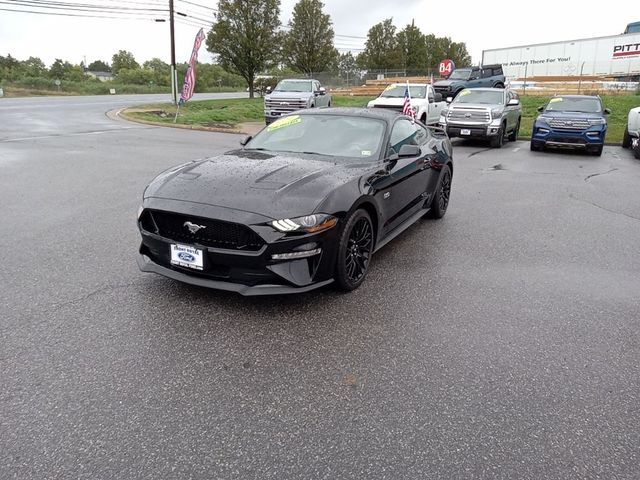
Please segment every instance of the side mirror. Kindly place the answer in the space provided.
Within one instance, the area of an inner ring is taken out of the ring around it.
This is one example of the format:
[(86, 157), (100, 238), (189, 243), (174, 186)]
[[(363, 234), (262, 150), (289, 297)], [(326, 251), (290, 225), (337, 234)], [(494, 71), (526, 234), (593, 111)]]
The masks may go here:
[(326, 94), (326, 90), (325, 87), (320, 87), (320, 88), (316, 93), (317, 95), (321, 95), (321, 96)]
[(611, 109), (607, 108), (604, 109), (604, 114), (608, 115), (611, 114)]
[(420, 155), (421, 153), (420, 147), (416, 145), (415, 145), (406, 144), (401, 147), (398, 155), (402, 158), (403, 157), (415, 157)]
[(544, 108), (544, 106), (539, 106), (537, 109), (538, 112), (543, 112)]
[(271, 92), (272, 88), (271, 86), (267, 86), (266, 88), (266, 92), (269, 93)]
[(517, 99), (513, 98), (508, 101), (507, 106), (515, 106), (520, 105), (520, 101)]
[(447, 97), (446, 99), (446, 103), (448, 104), (452, 103), (453, 99), (453, 97)]
[(436, 102), (440, 102), (444, 99), (443, 98), (441, 93), (435, 93), (434, 96), (434, 101)]
[(250, 135), (245, 137), (239, 142), (243, 147), (246, 146), (253, 137)]

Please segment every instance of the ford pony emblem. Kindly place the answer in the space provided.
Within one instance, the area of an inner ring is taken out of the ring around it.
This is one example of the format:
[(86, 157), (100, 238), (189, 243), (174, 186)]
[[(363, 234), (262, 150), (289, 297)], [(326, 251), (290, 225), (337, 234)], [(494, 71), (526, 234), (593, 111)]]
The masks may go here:
[(193, 223), (189, 221), (188, 221), (183, 224), (184, 228), (185, 227), (191, 232), (189, 233), (196, 234), (199, 230), (207, 228), (203, 225), (198, 225)]

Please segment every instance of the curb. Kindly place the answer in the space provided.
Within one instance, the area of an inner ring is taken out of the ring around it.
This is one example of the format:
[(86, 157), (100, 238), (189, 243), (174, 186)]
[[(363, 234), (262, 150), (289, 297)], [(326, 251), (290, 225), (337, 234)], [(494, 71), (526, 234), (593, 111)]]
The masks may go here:
[(134, 123), (156, 126), (182, 129), (189, 130), (203, 131), (234, 134), (240, 135), (247, 134), (238, 128), (223, 128), (209, 127), (198, 125), (170, 124), (139, 119), (127, 115), (126, 111), (133, 107), (125, 107), (123, 108), (117, 109), (105, 112), (107, 117), (113, 120), (123, 120)]

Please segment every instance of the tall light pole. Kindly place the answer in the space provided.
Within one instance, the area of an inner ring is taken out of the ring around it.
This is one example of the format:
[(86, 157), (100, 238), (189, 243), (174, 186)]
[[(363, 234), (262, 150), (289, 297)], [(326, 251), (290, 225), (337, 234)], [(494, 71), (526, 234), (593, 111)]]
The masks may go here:
[(176, 68), (175, 45), (174, 18), (174, 0), (169, 0), (170, 28), (171, 54), (171, 76), (172, 98), (174, 104), (177, 104), (177, 73)]

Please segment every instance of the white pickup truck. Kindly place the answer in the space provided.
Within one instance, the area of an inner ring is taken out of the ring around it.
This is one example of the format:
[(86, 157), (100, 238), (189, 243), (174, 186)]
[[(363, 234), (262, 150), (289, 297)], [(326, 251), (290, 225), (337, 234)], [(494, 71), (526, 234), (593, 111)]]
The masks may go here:
[[(435, 92), (433, 88), (430, 84), (423, 84), (409, 83), (409, 89), (411, 100), (411, 105), (416, 113), (416, 118), (425, 124), (429, 125), (433, 125), (438, 123), (442, 109), (446, 107), (446, 103), (442, 98), (441, 94)], [(379, 97), (369, 102), (367, 108), (385, 108), (392, 109), (402, 112), (404, 104), (404, 99), (407, 83), (395, 83), (390, 85), (381, 93)]]
[(628, 115), (628, 122), (624, 133), (623, 142), (623, 147), (632, 149), (636, 158), (640, 159), (640, 106), (635, 108), (631, 109)]

